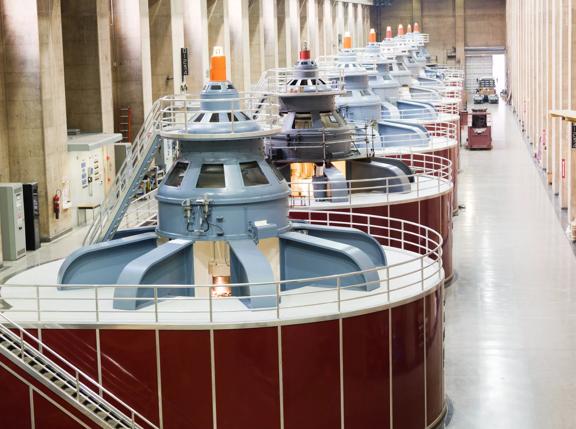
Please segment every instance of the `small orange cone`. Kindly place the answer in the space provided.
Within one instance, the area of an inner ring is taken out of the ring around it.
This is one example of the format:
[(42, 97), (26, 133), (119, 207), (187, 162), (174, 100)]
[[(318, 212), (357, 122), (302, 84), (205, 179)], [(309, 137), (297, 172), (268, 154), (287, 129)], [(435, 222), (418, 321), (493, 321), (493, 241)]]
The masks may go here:
[(399, 24), (398, 27), (397, 35), (399, 36), (403, 36), (404, 34), (404, 28), (402, 24)]
[(374, 28), (371, 28), (369, 32), (368, 39), (369, 43), (376, 43), (377, 41), (377, 37), (376, 32)]
[(407, 34), (412, 33), (412, 28), (411, 24), (408, 24), (406, 32)]
[(387, 26), (386, 31), (386, 40), (391, 40), (393, 36), (392, 34), (392, 30), (391, 26)]
[(345, 32), (343, 40), (343, 48), (346, 49), (351, 49), (352, 47), (352, 38), (350, 34), (350, 32)]

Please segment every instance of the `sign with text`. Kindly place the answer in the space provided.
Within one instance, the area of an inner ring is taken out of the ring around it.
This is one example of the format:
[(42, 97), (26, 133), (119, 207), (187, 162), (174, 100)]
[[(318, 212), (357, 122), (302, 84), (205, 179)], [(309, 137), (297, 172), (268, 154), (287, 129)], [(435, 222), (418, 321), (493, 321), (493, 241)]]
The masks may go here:
[(188, 54), (188, 49), (186, 48), (181, 48), (181, 73), (183, 78), (189, 75)]
[(576, 123), (572, 123), (571, 126), (571, 147), (572, 149), (576, 149)]

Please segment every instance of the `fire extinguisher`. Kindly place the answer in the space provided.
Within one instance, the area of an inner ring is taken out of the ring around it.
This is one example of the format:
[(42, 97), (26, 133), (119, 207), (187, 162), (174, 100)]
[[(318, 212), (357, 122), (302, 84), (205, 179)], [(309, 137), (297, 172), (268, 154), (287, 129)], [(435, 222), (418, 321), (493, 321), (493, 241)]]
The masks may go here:
[(55, 216), (56, 219), (59, 219), (60, 211), (60, 210), (61, 191), (57, 190), (56, 194), (53, 197), (53, 209)]

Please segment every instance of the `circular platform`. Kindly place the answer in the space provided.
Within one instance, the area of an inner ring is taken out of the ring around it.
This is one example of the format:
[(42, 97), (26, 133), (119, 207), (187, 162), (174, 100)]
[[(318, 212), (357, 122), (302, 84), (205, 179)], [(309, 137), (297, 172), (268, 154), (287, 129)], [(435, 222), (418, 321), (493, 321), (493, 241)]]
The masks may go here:
[[(149, 420), (166, 428), (201, 427), (288, 429), (313, 428), (434, 427), (445, 414), (443, 371), (443, 280), (441, 238), (434, 230), (406, 221), (376, 216), (351, 215), (335, 212), (307, 212), (311, 223), (335, 226), (352, 226), (370, 232), (385, 249), (388, 259), (387, 267), (375, 267), (380, 277), (379, 287), (371, 292), (323, 287), (307, 287), (280, 293), (277, 307), (258, 311), (247, 309), (238, 298), (210, 299), (206, 297), (162, 299), (150, 307), (133, 311), (112, 310), (110, 303), (113, 285), (84, 286), (75, 290), (59, 291), (53, 283), (60, 260), (34, 268), (14, 277), (2, 289), (2, 297), (13, 306), (5, 315), (18, 321), (45, 344), (94, 377), (100, 379), (103, 386), (143, 414)], [(15, 377), (4, 384), (15, 392), (20, 392), (10, 383), (19, 383)]]

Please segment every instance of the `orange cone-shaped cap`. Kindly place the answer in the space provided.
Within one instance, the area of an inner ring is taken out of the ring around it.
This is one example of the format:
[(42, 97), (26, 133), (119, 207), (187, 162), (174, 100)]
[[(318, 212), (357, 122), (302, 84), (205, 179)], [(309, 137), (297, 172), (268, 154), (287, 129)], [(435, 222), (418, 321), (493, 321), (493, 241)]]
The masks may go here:
[(406, 32), (407, 34), (412, 33), (412, 27), (410, 23), (409, 25), (408, 23)]
[(420, 27), (418, 22), (415, 22), (414, 25), (414, 31), (415, 33), (419, 33), (420, 31)]
[(402, 24), (399, 24), (398, 27), (397, 35), (399, 36), (403, 36), (404, 34), (404, 28)]
[(345, 32), (343, 40), (343, 48), (346, 49), (351, 49), (352, 47), (352, 38), (349, 32)]
[(223, 48), (219, 46), (215, 46), (213, 50), (213, 54), (211, 58), (210, 71), (210, 81), (227, 81), (226, 72), (226, 58), (223, 51)]
[(376, 32), (374, 28), (371, 28), (369, 32), (368, 38), (368, 42), (371, 43), (376, 43), (377, 41), (377, 37)]
[(384, 37), (388, 40), (392, 39), (393, 35), (392, 34), (392, 30), (391, 26), (387, 26), (386, 31), (386, 37)]

